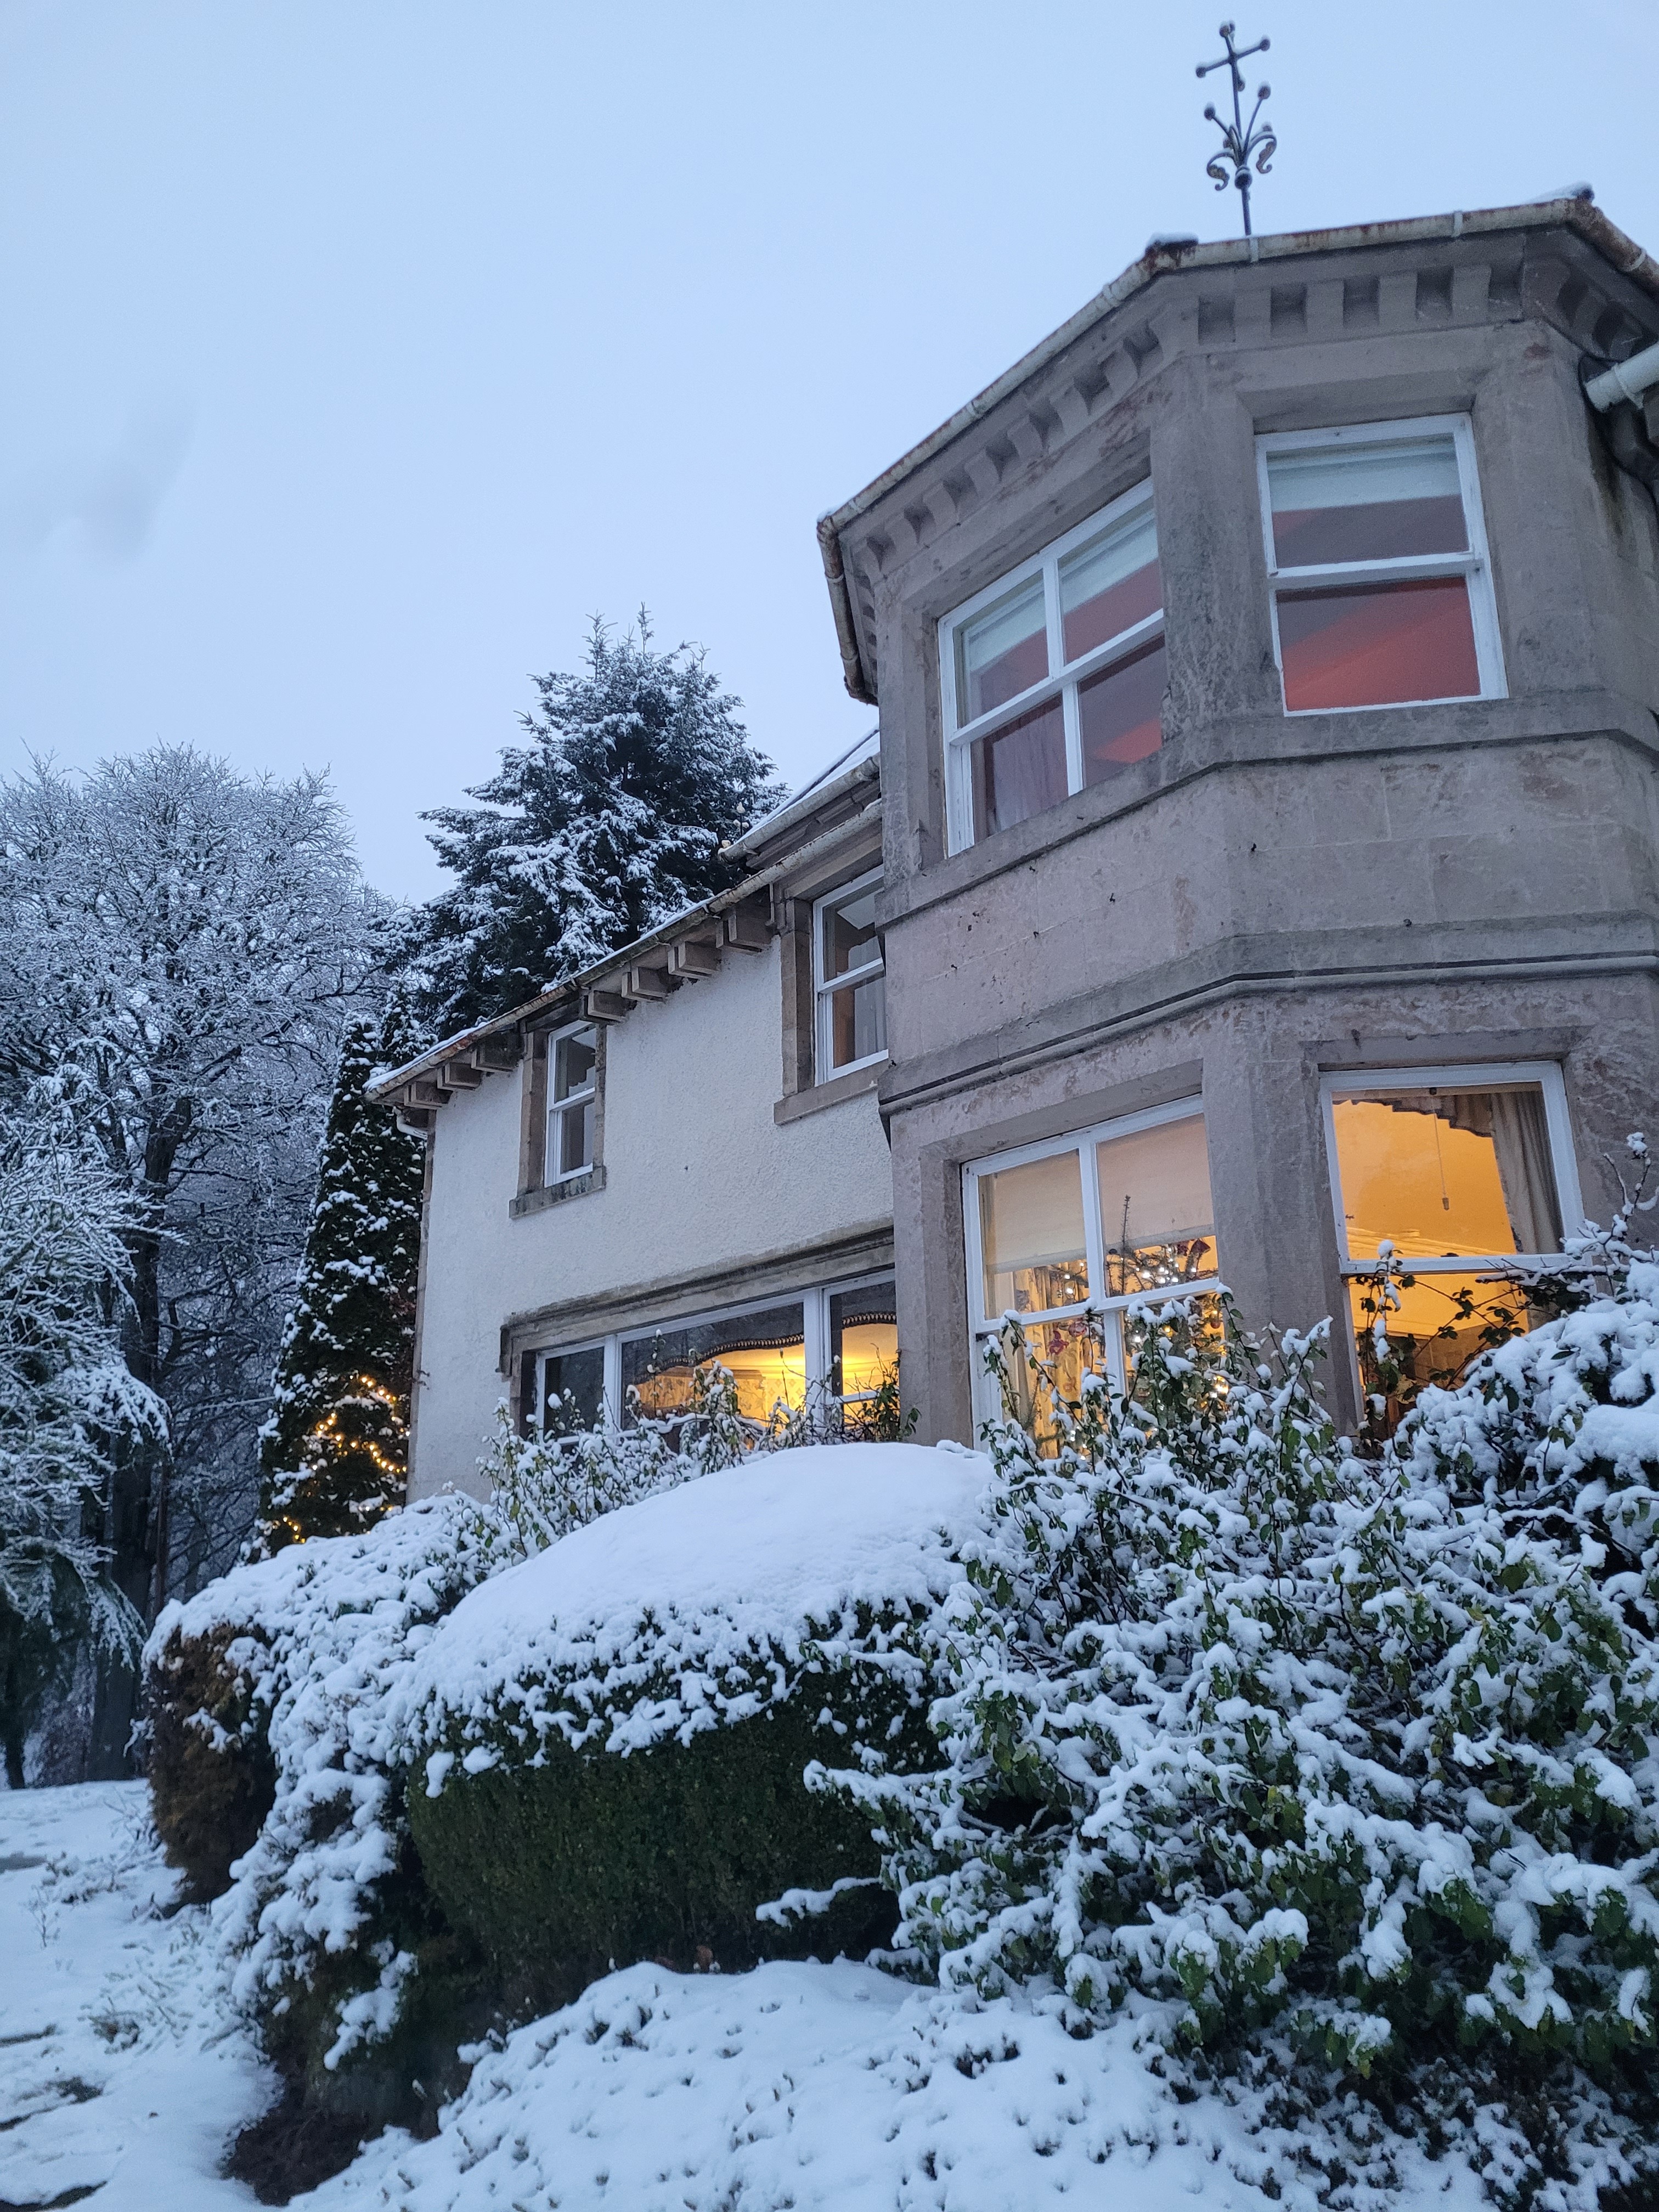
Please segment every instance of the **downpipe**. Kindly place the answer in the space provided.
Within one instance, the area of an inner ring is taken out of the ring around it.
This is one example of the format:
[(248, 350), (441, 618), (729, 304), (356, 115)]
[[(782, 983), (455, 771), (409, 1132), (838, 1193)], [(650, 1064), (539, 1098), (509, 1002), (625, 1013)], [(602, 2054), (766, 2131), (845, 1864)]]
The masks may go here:
[(1580, 358), (1579, 379), (1586, 400), (1597, 415), (1604, 441), (1616, 465), (1647, 485), (1659, 501), (1659, 343), (1653, 344), (1622, 362), (1612, 363), (1588, 356)]

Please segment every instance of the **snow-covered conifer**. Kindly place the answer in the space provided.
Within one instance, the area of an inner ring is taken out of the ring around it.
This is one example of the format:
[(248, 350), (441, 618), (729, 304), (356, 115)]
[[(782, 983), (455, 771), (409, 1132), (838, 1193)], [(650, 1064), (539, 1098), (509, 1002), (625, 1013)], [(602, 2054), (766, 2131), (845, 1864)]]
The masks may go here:
[(22, 1787), (24, 1742), (47, 1694), (65, 1679), (76, 1652), (87, 1644), (132, 1654), (139, 1638), (138, 1615), (108, 1576), (111, 1476), (123, 1452), (165, 1442), (165, 1414), (158, 1401), (129, 1376), (110, 1317), (131, 1272), (125, 1235), (131, 1224), (131, 1200), (93, 1152), (62, 1131), (11, 1118), (0, 1121), (0, 1730), (9, 1785)]
[(537, 678), (540, 708), (520, 717), (529, 742), (504, 749), (496, 775), (468, 793), (481, 805), (441, 808), (429, 815), (439, 858), (457, 879), (419, 917), (416, 964), (426, 1018), (435, 1034), (447, 1034), (520, 1003), (634, 939), (686, 904), (712, 894), (735, 878), (718, 849), (782, 797), (766, 760), (750, 747), (732, 697), (691, 647), (655, 651), (643, 610), (637, 628), (617, 638), (595, 619), (583, 671)]
[(258, 1547), (270, 1553), (293, 1540), (357, 1533), (403, 1499), (406, 1474), (423, 1167), (422, 1146), (398, 1128), (393, 1111), (363, 1095), (374, 1068), (401, 1064), (418, 1048), (399, 994), (394, 994), (380, 1022), (358, 1018), (346, 1030), (321, 1152), (316, 1198), (294, 1304), (288, 1318), (261, 1449), (263, 1481)]

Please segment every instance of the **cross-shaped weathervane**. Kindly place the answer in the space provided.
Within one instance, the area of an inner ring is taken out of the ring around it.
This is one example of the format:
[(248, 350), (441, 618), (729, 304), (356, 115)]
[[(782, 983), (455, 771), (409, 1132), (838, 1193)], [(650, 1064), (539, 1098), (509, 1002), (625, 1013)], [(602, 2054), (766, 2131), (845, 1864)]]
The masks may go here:
[(1264, 36), (1256, 45), (1242, 50), (1235, 48), (1235, 25), (1229, 21), (1218, 27), (1226, 51), (1223, 58), (1197, 67), (1196, 73), (1200, 79), (1218, 68), (1229, 67), (1232, 90), (1233, 122), (1228, 126), (1212, 103), (1205, 111), (1206, 118), (1215, 122), (1222, 132), (1223, 146), (1206, 165), (1206, 173), (1214, 179), (1218, 191), (1231, 183), (1239, 191), (1244, 234), (1251, 235), (1250, 198), (1252, 155), (1257, 173), (1267, 174), (1277, 144), (1271, 124), (1264, 119), (1258, 124), (1262, 105), (1270, 95), (1270, 86), (1261, 85), (1248, 126), (1242, 121), (1241, 98), (1246, 85), (1238, 64), (1251, 55), (1267, 51), (1271, 41)]

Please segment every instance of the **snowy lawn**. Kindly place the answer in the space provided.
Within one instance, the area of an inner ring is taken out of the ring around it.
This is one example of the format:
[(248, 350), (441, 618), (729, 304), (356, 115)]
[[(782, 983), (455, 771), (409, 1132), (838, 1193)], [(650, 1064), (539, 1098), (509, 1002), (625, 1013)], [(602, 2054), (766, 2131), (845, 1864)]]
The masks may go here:
[(253, 2203), (250, 2191), (218, 2178), (217, 2166), (229, 2137), (276, 2099), (277, 2083), (214, 1997), (201, 1909), (165, 1913), (177, 1884), (149, 1834), (147, 1786), (130, 1782), (0, 1794), (0, 2205), (59, 2205), (89, 2197), (99, 2212), (216, 2212)]
[[(1292, 2145), (1258, 2121), (1255, 2100), (1180, 2103), (1147, 2070), (1127, 2025), (1078, 2043), (1050, 2017), (1004, 2003), (974, 2011), (860, 1966), (775, 1962), (746, 1975), (697, 1977), (636, 1966), (593, 1985), (579, 2002), (488, 2051), (431, 2142), (392, 2134), (368, 2145), (348, 2172), (295, 2203), (306, 2212), (1024, 2212), (1054, 2200), (1155, 2212), (1193, 2203), (1268, 2212), (1262, 2181), (1286, 2208), (1313, 2204), (1312, 2176)], [(174, 1885), (149, 1838), (142, 1784), (0, 1794), (0, 2205), (40, 2206), (94, 2197), (94, 2212), (228, 2212), (252, 2204), (250, 2192), (216, 2172), (228, 2140), (275, 2098), (276, 2084), (216, 1995), (198, 1907), (166, 1914)], [(1396, 2167), (1393, 2185), (1358, 2189), (1349, 2203), (1474, 2212), (1483, 2195), (1465, 2165)]]

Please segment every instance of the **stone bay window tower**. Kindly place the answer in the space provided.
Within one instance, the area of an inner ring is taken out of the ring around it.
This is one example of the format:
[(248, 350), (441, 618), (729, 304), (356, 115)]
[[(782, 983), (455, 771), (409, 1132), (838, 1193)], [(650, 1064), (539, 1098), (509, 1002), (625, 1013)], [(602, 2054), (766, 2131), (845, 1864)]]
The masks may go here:
[(1659, 532), (1643, 395), (1598, 416), (1583, 382), (1659, 338), (1659, 267), (1583, 200), (1198, 247), (1158, 247), (819, 528), (848, 689), (879, 708), (885, 850), (874, 916), (884, 963), (886, 1028), (878, 1096), (891, 1141), (899, 1348), (923, 1437), (967, 1435), (984, 1407), (980, 1346), (1011, 1309), (1062, 1376), (1131, 1358), (1137, 1304), (1226, 1281), (1253, 1322), (1341, 1316), (1331, 1376), (1339, 1415), (1356, 1419), (1364, 1378), (1352, 1322), (1384, 1239), (1414, 1273), (1394, 1329), (1407, 1350), (1397, 1396), (1462, 1363), (1488, 1328), (1524, 1320), (1494, 1266), (1553, 1251), (1586, 1214), (1606, 1219), (1619, 1194), (1610, 1163), (1659, 1097)]

